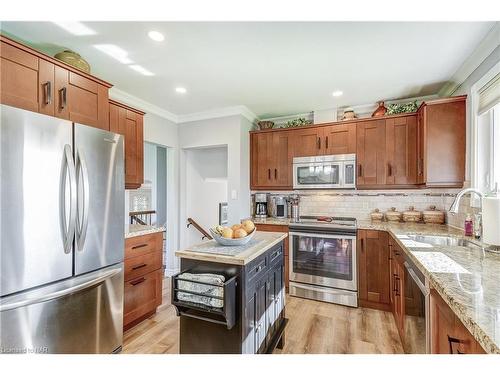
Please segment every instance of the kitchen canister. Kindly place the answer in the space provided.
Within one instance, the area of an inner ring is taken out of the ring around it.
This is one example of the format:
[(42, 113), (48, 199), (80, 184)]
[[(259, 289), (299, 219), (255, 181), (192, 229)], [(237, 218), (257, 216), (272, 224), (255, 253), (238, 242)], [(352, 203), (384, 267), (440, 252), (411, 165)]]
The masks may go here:
[(391, 207), (385, 214), (387, 221), (392, 222), (397, 222), (401, 221), (401, 213), (397, 211), (395, 207)]
[(383, 221), (384, 214), (377, 208), (370, 214), (372, 222), (373, 221)]
[(419, 211), (415, 210), (415, 209), (412, 205), (411, 207), (410, 205), (409, 210), (403, 212), (403, 216), (402, 214), (403, 220), (405, 222), (417, 222), (421, 221), (422, 217), (422, 213)]
[(423, 214), (423, 219), (424, 223), (429, 224), (444, 224), (445, 220), (445, 215), (444, 211), (436, 210), (436, 206), (432, 205), (431, 205), (428, 210), (424, 210), (422, 214)]
[(482, 214), (483, 236), (482, 241), (490, 245), (500, 246), (500, 193), (498, 190), (498, 186), (496, 183), (494, 191), (493, 191), (482, 198)]

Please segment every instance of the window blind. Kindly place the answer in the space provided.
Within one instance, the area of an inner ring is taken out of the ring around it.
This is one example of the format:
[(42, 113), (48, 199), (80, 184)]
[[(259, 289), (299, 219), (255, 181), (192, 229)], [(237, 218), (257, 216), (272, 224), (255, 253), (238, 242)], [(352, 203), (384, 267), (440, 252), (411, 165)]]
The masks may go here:
[(478, 115), (480, 115), (488, 111), (492, 108), (497, 104), (500, 103), (500, 74), (497, 74), (494, 78), (489, 81), (479, 92)]

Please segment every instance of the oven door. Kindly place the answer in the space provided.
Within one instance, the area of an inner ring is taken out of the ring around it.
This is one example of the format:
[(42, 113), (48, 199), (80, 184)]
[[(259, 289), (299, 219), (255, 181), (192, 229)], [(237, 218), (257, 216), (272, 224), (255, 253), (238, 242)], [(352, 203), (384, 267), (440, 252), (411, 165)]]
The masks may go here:
[(324, 234), (301, 232), (290, 232), (290, 280), (292, 281), (356, 291), (357, 287), (356, 262), (356, 236), (343, 234)]
[(316, 188), (314, 189), (331, 188), (340, 188), (341, 186), (343, 163), (341, 162), (311, 162), (307, 163), (293, 163), (293, 189), (309, 189)]

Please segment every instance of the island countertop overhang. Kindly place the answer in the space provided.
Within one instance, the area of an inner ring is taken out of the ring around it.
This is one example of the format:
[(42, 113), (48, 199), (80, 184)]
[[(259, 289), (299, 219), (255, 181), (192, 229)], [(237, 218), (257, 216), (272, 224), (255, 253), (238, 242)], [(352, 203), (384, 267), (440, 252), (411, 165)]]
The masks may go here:
[(248, 248), (236, 255), (226, 255), (203, 251), (197, 251), (197, 249), (203, 250), (214, 246), (216, 242), (215, 240), (206, 241), (202, 243), (193, 246), (187, 249), (176, 251), (175, 255), (180, 258), (199, 260), (218, 263), (238, 265), (246, 265), (277, 244), (284, 240), (288, 235), (287, 233), (269, 232), (259, 232), (254, 235), (255, 242), (248, 244)]

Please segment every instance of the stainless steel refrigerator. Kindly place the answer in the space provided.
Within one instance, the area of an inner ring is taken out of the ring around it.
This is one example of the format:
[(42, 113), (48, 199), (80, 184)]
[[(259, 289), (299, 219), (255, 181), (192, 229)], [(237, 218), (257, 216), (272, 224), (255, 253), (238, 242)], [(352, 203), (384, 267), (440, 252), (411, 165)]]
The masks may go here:
[(124, 164), (123, 137), (110, 132), (3, 105), (2, 104), (0, 131), (0, 353), (109, 353), (120, 350), (122, 344), (123, 300), (124, 215)]

